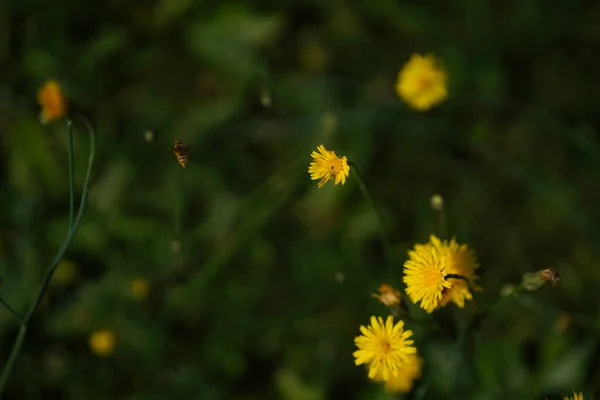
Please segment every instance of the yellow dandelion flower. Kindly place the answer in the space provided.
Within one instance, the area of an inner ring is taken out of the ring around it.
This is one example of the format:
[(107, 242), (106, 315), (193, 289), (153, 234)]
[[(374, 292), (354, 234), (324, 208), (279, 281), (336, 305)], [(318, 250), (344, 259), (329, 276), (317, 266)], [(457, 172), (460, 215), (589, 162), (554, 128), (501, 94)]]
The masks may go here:
[(419, 54), (413, 54), (410, 59), (399, 72), (396, 87), (397, 94), (407, 103), (416, 110), (425, 111), (442, 102), (448, 96), (447, 87), (447, 75), (443, 67), (438, 62), (434, 56), (430, 54), (424, 56)]
[(439, 305), (444, 306), (451, 302), (455, 303), (458, 307), (463, 308), (466, 300), (472, 300), (473, 296), (469, 289), (469, 284), (473, 290), (479, 291), (483, 289), (476, 285), (474, 281), (478, 278), (475, 274), (475, 270), (479, 267), (473, 251), (469, 250), (467, 245), (459, 245), (454, 238), (449, 241), (442, 241), (434, 235), (430, 235), (430, 242), (435, 248), (445, 255), (446, 264), (445, 269), (446, 274), (453, 274), (463, 276), (468, 280), (468, 285), (465, 280), (454, 278), (447, 278), (452, 286), (449, 288), (445, 288), (442, 292), (442, 298)]
[(563, 396), (563, 400), (583, 400), (583, 394), (582, 392), (578, 393), (574, 392), (573, 391), (574, 395), (572, 398), (566, 397), (568, 396)]
[(377, 298), (380, 302), (389, 307), (400, 304), (401, 298), (401, 292), (388, 284), (383, 284), (378, 288), (379, 294), (375, 293), (371, 295), (373, 298)]
[(388, 316), (385, 324), (381, 317), (372, 316), (370, 320), (370, 327), (360, 326), (360, 330), (363, 335), (355, 337), (355, 343), (359, 350), (355, 351), (353, 355), (355, 358), (355, 365), (367, 364), (369, 368), (368, 376), (372, 379), (379, 375), (383, 381), (388, 381), (392, 376), (397, 377), (400, 368), (411, 361), (410, 355), (416, 353), (413, 340), (408, 340), (414, 333), (410, 330), (404, 330), (404, 321), (399, 321), (394, 325), (393, 316)]
[(116, 338), (113, 332), (109, 330), (105, 329), (103, 330), (95, 331), (90, 337), (89, 344), (91, 349), (93, 353), (100, 357), (108, 357), (113, 354), (114, 349), (116, 344)]
[[(393, 393), (407, 393), (411, 391), (414, 385), (414, 382), (421, 377), (422, 371), (423, 359), (416, 354), (411, 354), (407, 356), (409, 361), (398, 369), (398, 375), (395, 377), (392, 376), (385, 384), (386, 391)], [(382, 380), (381, 376), (376, 376), (373, 381), (381, 382)]]
[(442, 293), (444, 289), (448, 289), (453, 286), (449, 281), (445, 279), (447, 262), (445, 254), (441, 252), (430, 243), (426, 244), (416, 244), (414, 250), (408, 251), (409, 259), (404, 264), (404, 276), (403, 280), (407, 287), (406, 293), (415, 304), (420, 302), (420, 307), (424, 309), (427, 313), (433, 312), (438, 306), (442, 298)]
[(61, 118), (66, 115), (67, 109), (67, 103), (63, 95), (60, 85), (55, 80), (49, 80), (39, 89), (37, 97), (38, 102), (42, 108), (41, 111), (40, 119), (43, 124), (49, 123)]
[(148, 295), (149, 291), (149, 285), (148, 281), (142, 278), (136, 278), (138, 279), (134, 279), (131, 283), (131, 292), (134, 297), (139, 300), (145, 299)]
[(335, 178), (335, 184), (338, 185), (341, 181), (341, 185), (345, 184), (346, 178), (349, 174), (350, 167), (349, 167), (346, 156), (339, 158), (334, 151), (327, 151), (323, 145), (319, 145), (317, 148), (318, 152), (314, 151), (311, 153), (311, 157), (315, 160), (310, 163), (308, 171), (312, 180), (320, 180), (317, 187), (320, 188), (329, 180)]

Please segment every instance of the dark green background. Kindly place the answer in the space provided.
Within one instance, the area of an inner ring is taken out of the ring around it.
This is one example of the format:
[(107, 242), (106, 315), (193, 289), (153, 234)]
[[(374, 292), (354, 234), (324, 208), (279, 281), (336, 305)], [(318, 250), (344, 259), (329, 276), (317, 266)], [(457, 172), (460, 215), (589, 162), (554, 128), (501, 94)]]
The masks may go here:
[[(599, 288), (600, 146), (598, 134), (600, 9), (596, 2), (571, 0), (359, 1), (198, 1), (188, 0), (77, 2), (66, 1), (0, 0), (0, 274), (4, 279), (0, 295), (22, 313), (27, 309), (68, 226), (67, 139), (62, 121), (42, 128), (35, 94), (46, 79), (57, 78), (76, 109), (91, 117), (98, 129), (98, 149), (87, 213), (67, 256), (77, 264), (78, 278), (67, 286), (52, 285), (47, 300), (35, 316), (4, 397), (10, 399), (285, 399), (388, 399), (380, 385), (369, 383), (364, 369), (353, 365), (354, 336), (371, 315), (385, 316), (388, 311), (369, 296), (384, 281), (398, 286), (407, 249), (437, 230), (436, 216), (428, 204), (432, 194), (441, 193), (446, 201), (449, 232), (478, 253), (483, 292), (475, 302), (481, 311), (499, 299), (502, 286), (519, 283), (524, 273), (554, 266), (562, 281), (502, 305), (480, 329), (471, 362), (457, 335), (472, 310), (449, 306), (431, 316), (443, 326), (437, 332), (408, 321), (425, 362), (423, 378), (409, 399), (553, 399), (582, 390), (586, 399), (600, 392)], [(398, 70), (414, 52), (433, 52), (445, 62), (449, 78), (449, 99), (428, 113), (417, 113), (401, 102), (393, 91)], [(321, 143), (358, 164), (390, 227), (396, 259), (387, 261), (380, 241), (376, 216), (362, 198), (352, 171), (346, 186), (327, 185), (319, 190), (307, 173), (310, 152)], [(118, 343), (112, 358), (101, 359), (89, 352), (89, 333), (104, 327), (115, 331)], [(0, 360), (5, 361), (19, 326), (6, 310), (0, 310)], [(81, 189), (88, 151), (87, 134), (76, 128), (76, 189)], [(146, 277), (152, 286), (149, 298), (141, 303), (130, 298), (129, 285), (133, 277)], [(183, 171), (169, 149), (176, 138), (191, 145), (189, 166)], [(574, 316), (567, 330), (556, 330), (555, 323), (564, 312)], [(265, 92), (271, 93), (271, 107), (260, 105)], [(153, 142), (143, 139), (149, 129), (156, 133)]]

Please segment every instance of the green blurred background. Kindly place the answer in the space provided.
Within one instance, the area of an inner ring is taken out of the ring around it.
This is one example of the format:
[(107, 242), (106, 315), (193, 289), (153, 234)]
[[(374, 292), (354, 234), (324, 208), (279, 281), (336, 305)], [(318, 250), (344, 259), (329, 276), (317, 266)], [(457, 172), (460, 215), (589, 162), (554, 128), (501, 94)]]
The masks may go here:
[[(98, 128), (98, 149), (87, 213), (77, 234), (60, 269), (32, 323), (4, 397), (8, 399), (273, 399), (296, 400), (396, 398), (367, 379), (365, 368), (353, 366), (353, 339), (371, 315), (387, 316), (387, 309), (369, 296), (384, 281), (400, 287), (402, 267), (408, 249), (437, 231), (437, 218), (429, 203), (432, 194), (440, 193), (446, 201), (449, 233), (477, 252), (484, 291), (475, 301), (480, 310), (497, 301), (505, 284), (519, 284), (522, 274), (553, 266), (560, 272), (562, 282), (503, 304), (481, 328), (470, 361), (456, 336), (471, 310), (450, 306), (430, 316), (445, 327), (439, 332), (408, 322), (425, 363), (423, 377), (406, 399), (558, 399), (581, 390), (587, 399), (600, 392), (600, 285), (599, 94), (600, 4), (581, 0), (347, 1), (203, 1), (181, 0), (83, 2), (24, 0), (0, 0), (0, 253), (1, 297), (24, 314), (68, 228), (67, 146), (63, 122), (40, 126), (35, 92), (48, 78), (58, 79), (74, 108), (88, 116)], [(413, 53), (435, 53), (447, 65), (450, 98), (427, 114), (411, 110), (393, 92), (398, 71)], [(320, 143), (360, 165), (366, 182), (387, 218), (397, 260), (387, 261), (380, 241), (376, 216), (363, 199), (351, 171), (347, 185), (318, 188), (306, 173), (311, 153)], [(19, 326), (7, 311), (0, 308), (0, 360), (6, 360)], [(110, 357), (99, 357), (90, 350), (89, 335), (105, 328), (115, 333), (116, 345)], [(75, 128), (76, 189), (81, 191), (89, 143), (85, 130)], [(184, 171), (170, 151), (175, 138), (190, 144), (190, 162)], [(134, 278), (148, 281), (149, 295), (137, 298), (130, 289)]]

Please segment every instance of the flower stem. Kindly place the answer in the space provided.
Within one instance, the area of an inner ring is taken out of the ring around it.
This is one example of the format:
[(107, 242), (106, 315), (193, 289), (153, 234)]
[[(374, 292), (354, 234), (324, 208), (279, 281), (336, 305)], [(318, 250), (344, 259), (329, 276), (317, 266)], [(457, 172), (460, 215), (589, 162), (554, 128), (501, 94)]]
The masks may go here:
[(20, 325), (24, 324), (23, 323), (23, 320), (21, 316), (2, 298), (0, 296), (0, 304), (1, 304), (16, 318)]
[(74, 211), (74, 175), (73, 156), (74, 150), (72, 130), (72, 122), (67, 116), (66, 119), (68, 147), (68, 163), (69, 185), (70, 202), (69, 203), (70, 206), (69, 211), (69, 230), (73, 227)]
[[(17, 337), (13, 345), (8, 359), (0, 375), (0, 397), (1, 397), (6, 385), (8, 379), (13, 369), (21, 348), (24, 341), (28, 325), (39, 306), (59, 262), (63, 257), (78, 229), (85, 211), (89, 189), (92, 167), (95, 154), (95, 142), (96, 138), (95, 131), (91, 123), (84, 116), (78, 116), (86, 127), (90, 136), (90, 151), (85, 179), (78, 212), (68, 232), (66, 237), (51, 263), (44, 279), (37, 294), (20, 326)], [(72, 181), (73, 176), (69, 175), (71, 188), (74, 184)]]
[(393, 259), (393, 253), (390, 239), (385, 224), (385, 220), (381, 211), (374, 201), (372, 197), (365, 184), (358, 167), (353, 162), (349, 162), (349, 164), (354, 170), (353, 176), (355, 176), (358, 183), (359, 188), (362, 194), (366, 201), (376, 214), (378, 218), (381, 238), (384, 246), (384, 249), (389, 260)]
[(486, 319), (497, 309), (503, 304), (510, 299), (517, 296), (520, 292), (524, 290), (525, 286), (521, 284), (514, 289), (511, 293), (501, 298), (494, 304), (486, 310), (481, 313), (474, 318), (471, 324), (471, 328), (473, 331), (479, 328), (482, 322)]

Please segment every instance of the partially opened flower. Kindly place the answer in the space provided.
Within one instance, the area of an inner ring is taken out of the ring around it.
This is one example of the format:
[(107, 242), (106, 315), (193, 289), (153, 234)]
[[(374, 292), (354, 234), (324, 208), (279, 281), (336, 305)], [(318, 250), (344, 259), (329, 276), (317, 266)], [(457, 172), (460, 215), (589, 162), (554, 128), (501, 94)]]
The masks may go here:
[(399, 321), (394, 325), (393, 316), (388, 316), (385, 324), (381, 317), (372, 316), (370, 320), (370, 327), (360, 326), (360, 330), (362, 335), (355, 338), (355, 344), (359, 349), (353, 353), (356, 365), (367, 364), (369, 369), (368, 376), (372, 379), (379, 376), (383, 381), (387, 381), (392, 377), (398, 376), (399, 370), (406, 364), (412, 362), (411, 355), (416, 353), (416, 349), (413, 345), (414, 341), (408, 339), (412, 336), (413, 332), (409, 330), (404, 330), (404, 321)]
[(463, 308), (466, 300), (472, 300), (473, 296), (469, 288), (479, 291), (483, 289), (476, 285), (474, 281), (478, 278), (475, 274), (475, 270), (480, 266), (476, 261), (474, 252), (468, 249), (467, 244), (459, 245), (454, 238), (449, 241), (442, 241), (434, 235), (430, 235), (430, 243), (443, 254), (446, 261), (445, 268), (445, 274), (460, 275), (466, 279), (454, 278), (447, 278), (452, 286), (443, 290), (440, 306), (444, 306), (451, 302), (455, 303), (458, 307)]
[(429, 54), (424, 56), (419, 54), (413, 54), (410, 59), (399, 72), (396, 87), (397, 94), (407, 103), (416, 110), (425, 111), (442, 102), (448, 96), (447, 87), (447, 75), (444, 69), (439, 63), (433, 55)]
[(414, 250), (408, 251), (409, 259), (404, 264), (404, 276), (403, 280), (407, 287), (406, 292), (409, 297), (415, 304), (420, 302), (420, 307), (424, 309), (427, 313), (433, 312), (439, 305), (442, 298), (442, 293), (445, 289), (449, 289), (453, 285), (444, 277), (448, 273), (446, 269), (448, 262), (446, 253), (441, 251), (430, 243), (425, 244), (416, 244)]
[[(414, 382), (421, 377), (423, 361), (421, 357), (416, 354), (410, 354), (408, 357), (409, 361), (397, 370), (399, 375), (390, 377), (390, 378), (385, 384), (386, 391), (393, 393), (407, 393), (411, 391), (414, 386)], [(377, 376), (373, 379), (376, 381), (382, 381), (381, 376)]]
[(349, 174), (350, 167), (349, 167), (346, 156), (340, 157), (337, 156), (334, 151), (328, 151), (322, 144), (317, 147), (318, 152), (314, 151), (310, 154), (313, 160), (310, 164), (308, 171), (312, 180), (320, 180), (317, 187), (320, 188), (329, 180), (335, 178), (335, 184), (345, 184), (346, 178)]
[(52, 122), (65, 116), (67, 112), (67, 103), (63, 95), (60, 85), (55, 80), (49, 80), (38, 90), (37, 100), (41, 107), (40, 121), (44, 124)]

